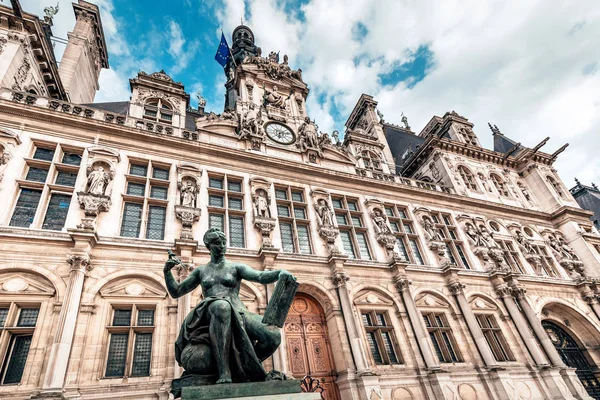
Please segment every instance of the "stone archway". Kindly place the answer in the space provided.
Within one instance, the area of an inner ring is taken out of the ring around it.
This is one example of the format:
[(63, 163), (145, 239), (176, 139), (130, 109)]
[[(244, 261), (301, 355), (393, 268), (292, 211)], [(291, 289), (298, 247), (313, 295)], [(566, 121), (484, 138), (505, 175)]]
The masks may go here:
[(339, 400), (340, 396), (336, 383), (337, 375), (330, 344), (325, 317), (323, 309), (315, 299), (305, 293), (298, 293), (293, 302), (284, 326), (288, 363), (288, 371), (297, 379), (301, 379), (308, 375), (319, 381), (324, 390), (322, 394), (325, 400)]
[(583, 350), (568, 332), (557, 324), (549, 320), (545, 320), (541, 323), (565, 364), (570, 367), (576, 368), (576, 373), (584, 387), (587, 391), (589, 395), (595, 399), (600, 399), (600, 382), (596, 377), (593, 371), (596, 367), (590, 364)]

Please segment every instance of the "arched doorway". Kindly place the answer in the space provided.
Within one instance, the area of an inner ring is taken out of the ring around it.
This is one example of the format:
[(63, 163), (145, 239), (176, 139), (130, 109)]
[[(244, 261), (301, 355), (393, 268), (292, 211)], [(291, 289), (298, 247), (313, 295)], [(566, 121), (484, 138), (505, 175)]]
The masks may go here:
[(600, 382), (593, 373), (593, 366), (591, 366), (584, 354), (583, 350), (571, 336), (562, 328), (553, 322), (547, 320), (542, 322), (542, 325), (546, 331), (549, 337), (557, 350), (563, 361), (568, 366), (576, 369), (576, 373), (585, 388), (590, 396), (596, 399), (600, 399)]
[(295, 297), (284, 326), (288, 361), (288, 371), (297, 379), (302, 379), (307, 375), (319, 380), (324, 390), (321, 395), (327, 400), (339, 400), (340, 396), (336, 383), (337, 375), (332, 354), (323, 310), (317, 301), (308, 295), (299, 292)]

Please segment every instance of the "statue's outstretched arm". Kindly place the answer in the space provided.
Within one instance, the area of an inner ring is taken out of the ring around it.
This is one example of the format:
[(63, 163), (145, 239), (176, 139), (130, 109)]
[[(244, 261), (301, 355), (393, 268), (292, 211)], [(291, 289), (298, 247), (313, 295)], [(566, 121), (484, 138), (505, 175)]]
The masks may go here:
[(241, 278), (249, 281), (256, 282), (263, 284), (273, 283), (278, 280), (281, 275), (290, 275), (295, 280), (291, 274), (288, 271), (284, 270), (258, 271), (244, 264), (237, 264), (237, 270)]
[(165, 282), (167, 287), (167, 289), (172, 298), (178, 298), (194, 290), (201, 282), (200, 270), (196, 269), (182, 282), (178, 284), (173, 276), (171, 270), (177, 263), (170, 259), (166, 263), (164, 269)]

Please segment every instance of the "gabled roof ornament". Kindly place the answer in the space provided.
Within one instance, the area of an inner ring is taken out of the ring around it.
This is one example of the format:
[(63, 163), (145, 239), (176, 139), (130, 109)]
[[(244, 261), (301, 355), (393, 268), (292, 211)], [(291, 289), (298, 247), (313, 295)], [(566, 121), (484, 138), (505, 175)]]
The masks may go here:
[(493, 125), (488, 122), (488, 125), (491, 130), (494, 136), (495, 135), (503, 135), (503, 134), (499, 129), (497, 126), (498, 125)]

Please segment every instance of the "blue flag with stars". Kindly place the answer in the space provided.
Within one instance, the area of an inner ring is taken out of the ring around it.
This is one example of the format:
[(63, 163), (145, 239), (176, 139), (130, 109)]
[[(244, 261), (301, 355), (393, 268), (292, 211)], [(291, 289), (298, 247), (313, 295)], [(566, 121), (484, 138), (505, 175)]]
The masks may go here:
[(230, 48), (229, 47), (225, 37), (223, 33), (222, 32), (222, 37), (217, 52), (215, 56), (215, 60), (222, 66), (225, 67), (229, 61), (231, 56)]

